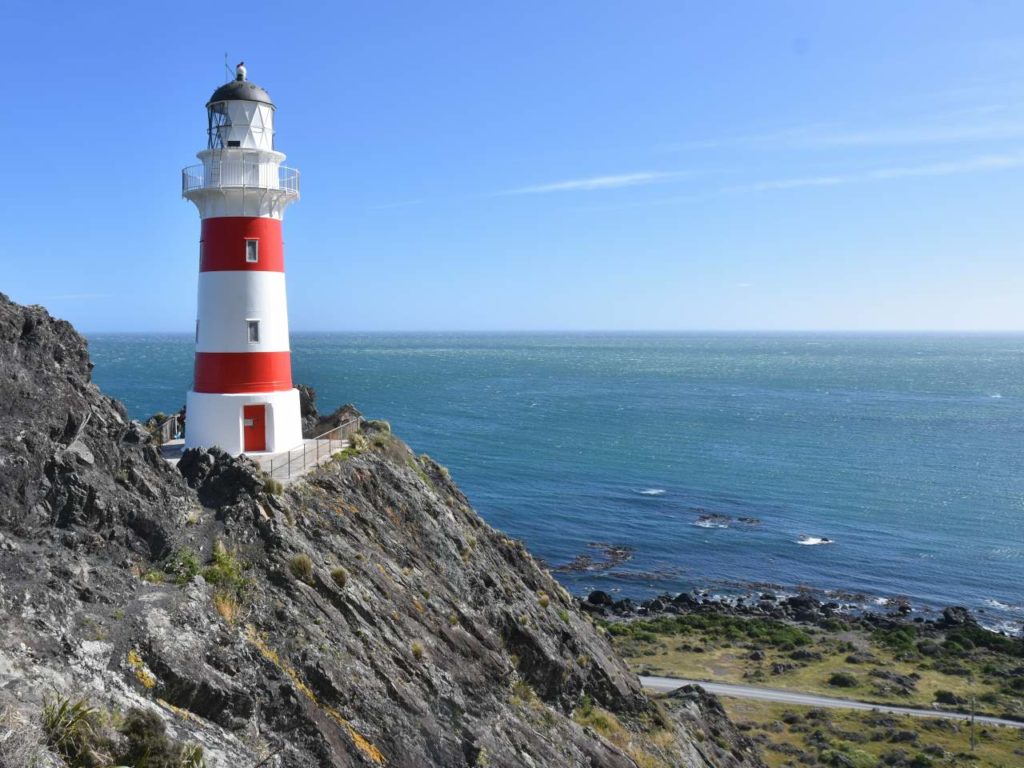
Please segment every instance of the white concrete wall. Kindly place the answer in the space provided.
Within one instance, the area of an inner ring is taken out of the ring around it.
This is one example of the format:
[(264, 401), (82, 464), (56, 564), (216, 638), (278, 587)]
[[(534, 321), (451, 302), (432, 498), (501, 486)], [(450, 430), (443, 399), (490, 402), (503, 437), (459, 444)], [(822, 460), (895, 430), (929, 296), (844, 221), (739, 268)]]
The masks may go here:
[(211, 394), (188, 391), (186, 402), (186, 448), (218, 446), (234, 456), (243, 453), (243, 406), (248, 405), (267, 404), (267, 453), (285, 452), (302, 444), (299, 394), (297, 388), (282, 392), (243, 394)]
[[(289, 338), (285, 276), (282, 272), (249, 270), (245, 271), (213, 271), (199, 273), (197, 316), (199, 322), (196, 351), (201, 352), (273, 352), (289, 350)], [(257, 344), (248, 342), (247, 319), (260, 319), (260, 340)]]

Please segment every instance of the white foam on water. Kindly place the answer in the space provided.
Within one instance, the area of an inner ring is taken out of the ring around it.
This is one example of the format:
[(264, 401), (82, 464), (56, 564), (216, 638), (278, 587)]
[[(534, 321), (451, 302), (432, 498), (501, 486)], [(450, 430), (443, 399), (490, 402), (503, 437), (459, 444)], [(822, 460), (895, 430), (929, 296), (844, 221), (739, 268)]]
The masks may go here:
[(708, 529), (724, 529), (729, 527), (728, 523), (722, 522), (717, 520), (699, 519), (693, 523), (694, 526)]
[(991, 622), (982, 620), (978, 623), (986, 630), (1012, 637), (1019, 637), (1024, 626), (1021, 622), (1009, 621), (1003, 621)]
[(991, 598), (989, 598), (984, 601), (987, 606), (997, 610), (1008, 612), (1016, 612), (1014, 613), (1024, 612), (1024, 606), (1013, 605)]
[(819, 537), (804, 535), (802, 535), (795, 543), (802, 545), (809, 546), (833, 544), (834, 541), (826, 537)]
[(648, 488), (637, 491), (640, 495), (651, 496), (658, 496), (663, 495), (667, 492), (663, 489), (657, 488)]

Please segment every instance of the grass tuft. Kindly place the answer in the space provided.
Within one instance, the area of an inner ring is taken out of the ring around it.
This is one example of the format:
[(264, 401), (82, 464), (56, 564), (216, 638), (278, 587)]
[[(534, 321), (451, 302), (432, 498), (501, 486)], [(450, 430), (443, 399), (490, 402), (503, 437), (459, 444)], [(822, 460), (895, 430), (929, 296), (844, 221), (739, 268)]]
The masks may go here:
[(301, 553), (292, 557), (289, 561), (289, 569), (295, 578), (307, 584), (311, 582), (313, 574), (313, 564), (311, 559), (308, 554)]
[(331, 571), (331, 578), (338, 587), (344, 589), (347, 583), (349, 576), (348, 571), (343, 567), (338, 566)]

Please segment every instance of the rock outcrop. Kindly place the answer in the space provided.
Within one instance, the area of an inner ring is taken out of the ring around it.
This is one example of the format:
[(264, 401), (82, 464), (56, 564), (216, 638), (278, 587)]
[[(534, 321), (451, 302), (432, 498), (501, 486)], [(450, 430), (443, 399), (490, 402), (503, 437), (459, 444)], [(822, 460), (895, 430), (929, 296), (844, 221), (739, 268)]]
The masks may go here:
[[(0, 710), (14, 708), (6, 722), (38, 723), (44, 695), (86, 700), (111, 711), (134, 712), (128, 723), (158, 719), (173, 740), (201, 745), (208, 767), (279, 766), (511, 767), (762, 766), (753, 745), (735, 730), (713, 700), (691, 690), (658, 702), (647, 697), (601, 633), (523, 546), (482, 522), (441, 465), (412, 451), (381, 422), (362, 422), (353, 447), (284, 491), (266, 479), (252, 461), (215, 450), (186, 452), (177, 471), (164, 464), (146, 432), (92, 384), (86, 344), (70, 326), (36, 307), (21, 307), (0, 296), (0, 654)], [(314, 428), (315, 406), (304, 414)]]

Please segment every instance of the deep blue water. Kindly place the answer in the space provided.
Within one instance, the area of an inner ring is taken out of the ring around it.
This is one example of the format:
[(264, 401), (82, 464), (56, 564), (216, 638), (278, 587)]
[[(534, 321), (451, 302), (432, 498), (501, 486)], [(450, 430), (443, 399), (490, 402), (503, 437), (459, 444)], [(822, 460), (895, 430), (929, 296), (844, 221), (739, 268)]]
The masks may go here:
[[(802, 584), (884, 597), (904, 595), (923, 607), (961, 603), (986, 611), (991, 621), (1024, 619), (1024, 336), (569, 334), (295, 334), (292, 338), (295, 380), (315, 386), (321, 411), (352, 401), (369, 417), (387, 418), (407, 443), (445, 463), (487, 521), (526, 542), (533, 553), (555, 567), (585, 553), (600, 560), (599, 542), (634, 548), (633, 559), (612, 568), (558, 575), (573, 592), (603, 587), (631, 597), (708, 585), (721, 591), (733, 583), (770, 582), (789, 589)], [(90, 339), (95, 381), (139, 417), (180, 408), (191, 376), (192, 340), (189, 336), (93, 335)], [(701, 513), (733, 517), (726, 529), (695, 526)], [(834, 545), (801, 546), (800, 535), (830, 537)], [(757, 518), (760, 524), (739, 524), (738, 517)]]

